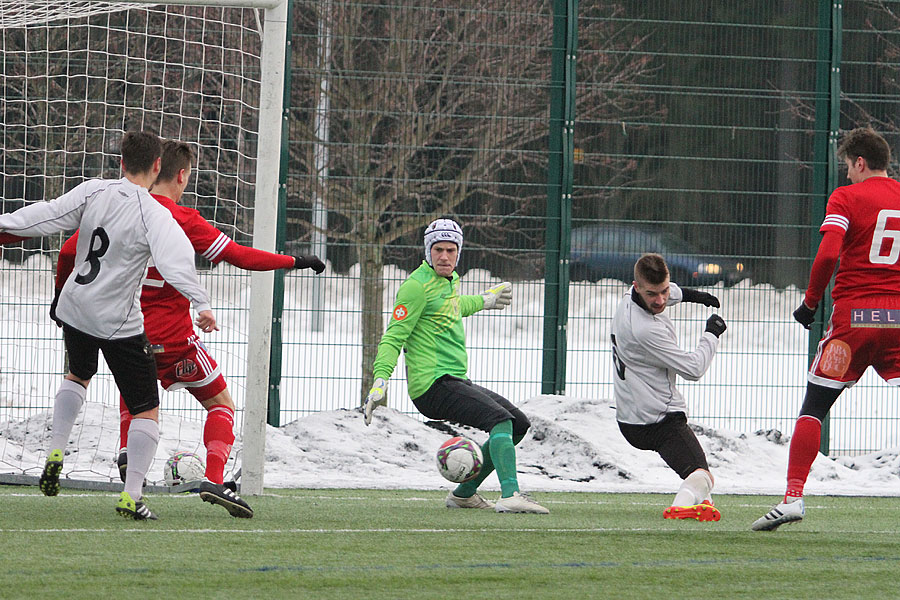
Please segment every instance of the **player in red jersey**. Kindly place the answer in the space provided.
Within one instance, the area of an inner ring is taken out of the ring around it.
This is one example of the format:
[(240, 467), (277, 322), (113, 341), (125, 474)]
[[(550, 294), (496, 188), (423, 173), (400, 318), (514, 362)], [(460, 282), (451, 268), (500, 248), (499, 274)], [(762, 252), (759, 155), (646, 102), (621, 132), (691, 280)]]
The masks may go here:
[(847, 133), (838, 149), (838, 157), (846, 164), (851, 185), (837, 188), (830, 196), (820, 231), (823, 235), (812, 268), (804, 300), (792, 315), (807, 329), (814, 320), (817, 307), (840, 259), (832, 294), (833, 308), (829, 325), (818, 345), (817, 353), (809, 369), (807, 391), (790, 443), (786, 493), (783, 501), (753, 524), (753, 530), (773, 530), (785, 523), (801, 521), (805, 513), (802, 496), (807, 478), (820, 446), (822, 421), (842, 391), (855, 384), (870, 365), (891, 385), (900, 385), (900, 339), (896, 329), (900, 323), (900, 182), (888, 177), (887, 168), (890, 161), (890, 148), (885, 139), (870, 128), (860, 128)]
[[(155, 267), (149, 266), (141, 292), (141, 306), (146, 334), (154, 350), (159, 379), (166, 390), (186, 389), (208, 410), (203, 435), (207, 453), (205, 480), (200, 487), (200, 496), (206, 501), (224, 506), (232, 516), (250, 518), (253, 510), (223, 482), (224, 469), (235, 438), (233, 429), (235, 406), (220, 368), (195, 333), (187, 299), (166, 282)], [(151, 195), (170, 212), (184, 231), (197, 253), (214, 263), (225, 262), (247, 270), (266, 270), (300, 268), (312, 268), (318, 275), (326, 266), (315, 256), (302, 257), (276, 254), (258, 250), (238, 244), (203, 218), (198, 211), (178, 205), (188, 183), (194, 158), (190, 145), (181, 142), (169, 140), (164, 142), (160, 174), (151, 189)], [(119, 468), (124, 473), (127, 463), (127, 441), (131, 414), (121, 403)], [(61, 248), (56, 281), (64, 282), (72, 263), (77, 233)]]

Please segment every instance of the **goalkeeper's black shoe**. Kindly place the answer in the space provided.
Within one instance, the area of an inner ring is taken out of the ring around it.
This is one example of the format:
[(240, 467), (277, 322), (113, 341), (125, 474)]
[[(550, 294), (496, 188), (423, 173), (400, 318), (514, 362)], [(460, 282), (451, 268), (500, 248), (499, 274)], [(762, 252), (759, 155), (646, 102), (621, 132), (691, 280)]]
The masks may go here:
[(62, 450), (53, 450), (47, 459), (46, 463), (39, 481), (39, 487), (42, 493), (47, 496), (57, 496), (60, 488), (59, 479), (63, 464), (63, 454)]
[(199, 495), (203, 501), (223, 506), (228, 511), (231, 516), (239, 518), (251, 518), (253, 515), (253, 511), (246, 502), (233, 491), (224, 485), (213, 483), (209, 481), (203, 481), (200, 485)]
[(124, 483), (126, 481), (127, 463), (127, 448), (122, 448), (119, 453), (117, 459), (117, 464), (121, 481)]
[[(128, 458), (127, 455), (127, 448), (123, 447), (120, 451), (117, 457), (117, 464), (121, 481), (124, 483), (126, 481), (127, 467)], [(146, 477), (142, 483), (142, 487), (146, 487), (148, 483)]]
[(115, 510), (123, 517), (138, 520), (157, 520), (157, 516), (140, 500), (134, 501), (128, 492), (122, 491)]

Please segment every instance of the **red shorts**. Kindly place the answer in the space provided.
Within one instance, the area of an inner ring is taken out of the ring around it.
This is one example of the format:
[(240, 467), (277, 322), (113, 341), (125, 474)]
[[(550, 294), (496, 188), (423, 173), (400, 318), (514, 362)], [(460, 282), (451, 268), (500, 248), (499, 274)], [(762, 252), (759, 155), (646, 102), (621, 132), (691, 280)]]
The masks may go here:
[(878, 374), (886, 381), (894, 385), (900, 385), (900, 315), (900, 298), (879, 297), (856, 300), (842, 300), (835, 303), (828, 329), (819, 343), (817, 353), (809, 369), (808, 381), (822, 386), (838, 389), (854, 385), (869, 366), (873, 366)]
[(159, 381), (167, 392), (185, 388), (200, 402), (214, 397), (227, 387), (219, 366), (196, 335), (193, 335), (185, 341), (152, 346), (155, 353)]

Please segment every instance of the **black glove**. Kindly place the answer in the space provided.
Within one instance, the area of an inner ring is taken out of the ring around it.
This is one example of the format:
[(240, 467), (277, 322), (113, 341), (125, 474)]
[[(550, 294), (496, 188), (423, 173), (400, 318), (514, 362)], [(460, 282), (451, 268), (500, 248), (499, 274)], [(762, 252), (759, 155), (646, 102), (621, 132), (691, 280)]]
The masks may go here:
[(717, 314), (713, 314), (708, 318), (705, 331), (714, 334), (717, 338), (728, 329), (723, 319)]
[(808, 330), (815, 319), (815, 309), (811, 309), (802, 301), (801, 305), (793, 312), (793, 316), (804, 328)]
[(50, 308), (49, 314), (51, 319), (55, 322), (58, 327), (63, 327), (63, 322), (57, 318), (56, 311), (57, 306), (59, 298), (61, 292), (61, 288), (56, 288), (54, 297), (51, 303)]
[(309, 268), (313, 270), (317, 275), (325, 270), (325, 264), (316, 256), (312, 255), (304, 257), (304, 256), (293, 256), (295, 263), (294, 268), (298, 269)]
[(684, 302), (697, 303), (702, 304), (708, 307), (712, 306), (719, 309), (720, 305), (719, 300), (714, 296), (708, 293), (688, 288), (681, 288), (683, 294), (682, 301)]

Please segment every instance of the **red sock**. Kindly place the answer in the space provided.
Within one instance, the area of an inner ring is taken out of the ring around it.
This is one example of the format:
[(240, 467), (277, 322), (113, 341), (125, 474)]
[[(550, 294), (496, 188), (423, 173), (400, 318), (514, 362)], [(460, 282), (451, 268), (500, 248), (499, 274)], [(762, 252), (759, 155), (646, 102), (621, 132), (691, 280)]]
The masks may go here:
[(207, 451), (206, 470), (205, 475), (211, 482), (219, 484), (223, 483), (224, 469), (235, 439), (234, 430), (234, 414), (231, 408), (218, 404), (209, 408), (204, 428), (204, 441)]
[(124, 400), (120, 395), (120, 442), (119, 449), (126, 448), (127, 446), (128, 433), (130, 426), (133, 417), (124, 402)]
[(821, 423), (817, 418), (803, 414), (796, 421), (793, 435), (791, 439), (787, 472), (787, 488), (784, 501), (787, 502), (803, 496), (803, 490), (812, 465), (819, 452), (821, 435)]

